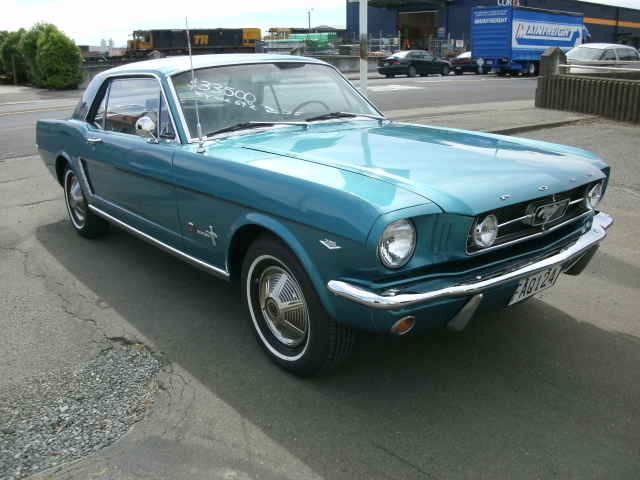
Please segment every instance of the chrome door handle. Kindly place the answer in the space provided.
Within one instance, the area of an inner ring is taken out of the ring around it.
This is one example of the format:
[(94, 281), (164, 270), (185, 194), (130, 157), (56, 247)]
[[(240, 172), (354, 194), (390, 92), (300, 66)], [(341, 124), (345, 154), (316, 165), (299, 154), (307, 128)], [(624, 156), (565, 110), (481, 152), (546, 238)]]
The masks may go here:
[(103, 141), (101, 140), (103, 139), (94, 137), (92, 138), (88, 138), (86, 139), (88, 144), (92, 145), (94, 144)]

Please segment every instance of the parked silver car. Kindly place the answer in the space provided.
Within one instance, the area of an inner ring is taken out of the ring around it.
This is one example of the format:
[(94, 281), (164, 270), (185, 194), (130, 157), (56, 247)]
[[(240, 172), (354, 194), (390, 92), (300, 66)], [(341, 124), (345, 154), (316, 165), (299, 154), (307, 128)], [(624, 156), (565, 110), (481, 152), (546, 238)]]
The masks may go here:
[[(632, 47), (618, 44), (592, 43), (590, 44), (583, 44), (573, 48), (566, 53), (567, 61), (568, 64), (581, 64), (590, 66), (603, 67), (640, 68), (640, 54)], [(606, 71), (593, 68), (578, 67), (570, 69), (570, 73), (592, 73)]]

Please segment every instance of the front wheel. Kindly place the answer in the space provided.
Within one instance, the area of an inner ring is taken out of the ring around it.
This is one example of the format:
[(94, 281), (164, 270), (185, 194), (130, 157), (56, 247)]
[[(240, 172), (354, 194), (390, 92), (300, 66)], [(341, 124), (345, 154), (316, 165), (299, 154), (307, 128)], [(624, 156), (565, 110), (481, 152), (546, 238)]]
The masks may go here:
[(450, 73), (450, 67), (447, 65), (443, 65), (441, 68), (441, 76), (448, 76)]
[(63, 175), (63, 183), (65, 202), (72, 225), (78, 234), (86, 238), (96, 238), (105, 234), (109, 227), (109, 222), (91, 212), (88, 207), (88, 203), (84, 195), (79, 180), (71, 168), (67, 163)]
[(351, 351), (356, 333), (352, 328), (337, 324), (327, 314), (306, 272), (293, 252), (275, 235), (267, 233), (258, 237), (250, 246), (244, 260), (242, 274), (242, 288), (243, 300), (251, 320), (251, 328), (262, 349), (272, 361), (284, 369), (298, 376), (309, 377), (334, 368), (344, 361)]

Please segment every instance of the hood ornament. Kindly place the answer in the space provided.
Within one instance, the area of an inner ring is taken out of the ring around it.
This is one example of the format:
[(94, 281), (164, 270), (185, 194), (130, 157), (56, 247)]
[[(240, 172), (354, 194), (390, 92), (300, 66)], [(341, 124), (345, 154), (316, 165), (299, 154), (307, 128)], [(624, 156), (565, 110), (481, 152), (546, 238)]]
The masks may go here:
[(543, 191), (547, 190), (548, 187), (546, 186), (543, 186), (539, 187), (540, 192), (541, 191)]

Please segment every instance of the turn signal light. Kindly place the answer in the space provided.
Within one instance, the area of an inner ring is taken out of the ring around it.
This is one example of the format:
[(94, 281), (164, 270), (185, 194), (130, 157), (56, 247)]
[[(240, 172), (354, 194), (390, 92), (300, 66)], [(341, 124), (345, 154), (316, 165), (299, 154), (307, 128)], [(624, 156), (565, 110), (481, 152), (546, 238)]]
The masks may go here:
[(412, 329), (415, 324), (415, 318), (411, 315), (400, 320), (394, 324), (391, 328), (391, 333), (398, 335), (402, 335), (406, 333)]

